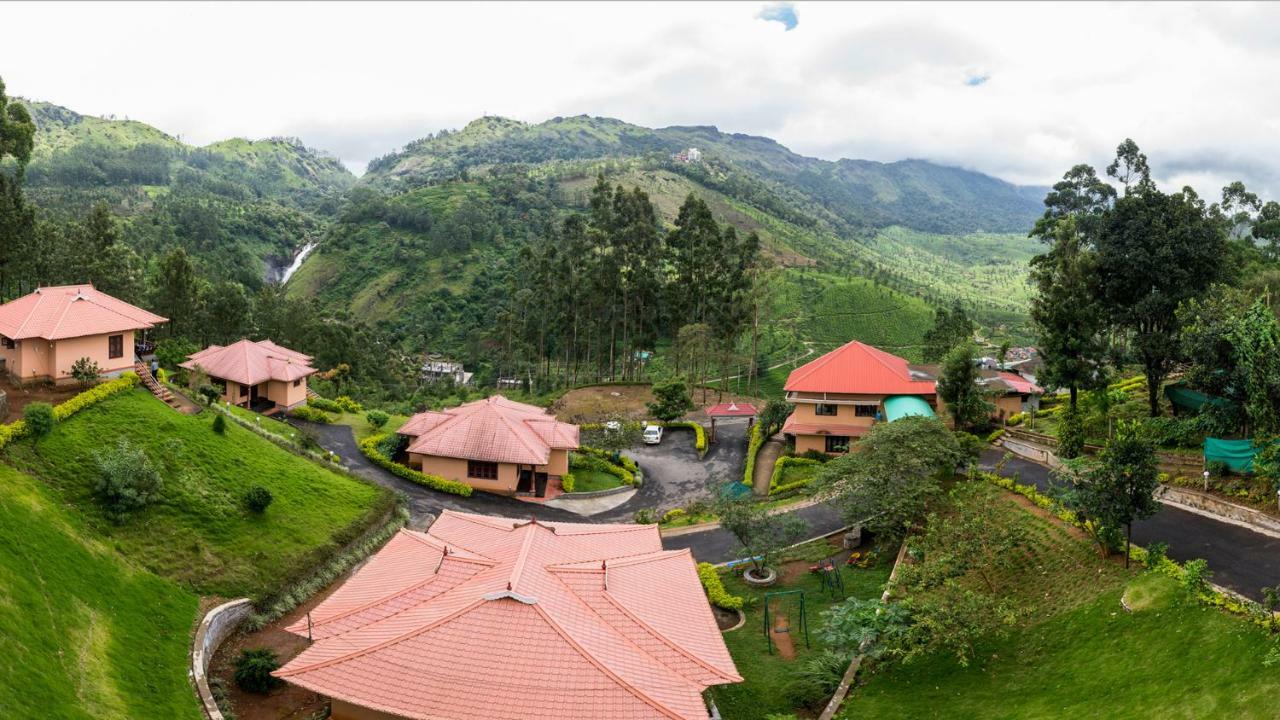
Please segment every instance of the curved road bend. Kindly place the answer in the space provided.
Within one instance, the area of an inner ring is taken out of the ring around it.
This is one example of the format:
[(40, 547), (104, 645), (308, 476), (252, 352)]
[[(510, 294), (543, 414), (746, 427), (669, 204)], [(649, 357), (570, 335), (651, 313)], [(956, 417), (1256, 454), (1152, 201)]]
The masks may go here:
[[(645, 507), (670, 508), (707, 494), (707, 480), (713, 475), (728, 478), (740, 478), (744, 469), (746, 423), (717, 423), (718, 442), (712, 446), (703, 460), (699, 461), (686, 431), (675, 431), (679, 442), (654, 448), (644, 447), (631, 452), (646, 475), (646, 482), (633, 497), (621, 506), (588, 518), (554, 508), (487, 493), (476, 493), (468, 499), (434, 490), (405, 480), (372, 463), (359, 451), (352, 429), (347, 425), (309, 423), (290, 419), (290, 423), (314, 433), (321, 446), (337, 455), (352, 472), (372, 482), (404, 494), (407, 498), (411, 517), (416, 521), (435, 516), (443, 509), (515, 518), (536, 517), (543, 520), (570, 522), (631, 522), (636, 510)], [(697, 560), (716, 563), (735, 559), (739, 556), (737, 543), (727, 531), (717, 528), (664, 539), (664, 546), (673, 549), (690, 548)], [(844, 526), (839, 514), (826, 506), (814, 505), (795, 511), (809, 526), (808, 537), (828, 534)]]
[[(1213, 574), (1213, 581), (1255, 600), (1262, 600), (1261, 587), (1280, 585), (1280, 540), (1243, 527), (1163, 504), (1155, 516), (1134, 524), (1133, 542), (1143, 545), (1158, 541), (1168, 544), (1168, 556), (1180, 562), (1198, 558), (1206, 559)], [(1010, 477), (1017, 475), (1021, 481), (1035, 484), (1040, 490), (1046, 490), (1050, 483), (1050, 471), (1047, 467), (1015, 456), (1005, 462), (1003, 475)], [(979, 467), (990, 472), (1004, 455), (1000, 450), (990, 449), (983, 452)]]

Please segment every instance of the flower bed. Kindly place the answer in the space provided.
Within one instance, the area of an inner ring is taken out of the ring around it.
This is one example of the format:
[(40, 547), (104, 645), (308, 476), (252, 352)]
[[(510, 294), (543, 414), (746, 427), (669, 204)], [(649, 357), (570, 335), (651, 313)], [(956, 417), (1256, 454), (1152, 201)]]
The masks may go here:
[(379, 448), (379, 444), (386, 440), (390, 433), (372, 435), (358, 443), (361, 452), (371, 461), (401, 478), (420, 485), (452, 494), (468, 497), (472, 495), (473, 489), (470, 485), (438, 476), (422, 473), (395, 462), (383, 455)]

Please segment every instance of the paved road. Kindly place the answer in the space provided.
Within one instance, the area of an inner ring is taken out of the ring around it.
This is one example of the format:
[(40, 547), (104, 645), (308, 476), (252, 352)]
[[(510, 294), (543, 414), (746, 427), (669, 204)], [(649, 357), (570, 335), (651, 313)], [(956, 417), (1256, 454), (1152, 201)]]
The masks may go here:
[[(685, 494), (705, 490), (707, 478), (717, 474), (741, 478), (745, 451), (745, 422), (738, 426), (717, 424), (720, 442), (712, 446), (703, 461), (699, 462), (691, 442), (671, 442), (689, 440), (686, 430), (674, 433), (659, 446), (645, 448), (634, 453), (646, 475), (646, 483), (631, 500), (615, 509), (587, 518), (566, 511), (488, 493), (477, 493), (467, 498), (437, 491), (407, 481), (370, 462), (358, 449), (351, 427), (337, 424), (321, 425), (289, 419), (292, 424), (314, 433), (321, 446), (337, 454), (352, 472), (368, 480), (407, 495), (412, 521), (427, 522), (443, 509), (515, 518), (536, 517), (543, 520), (573, 522), (631, 522), (636, 509), (643, 507), (674, 507), (685, 504)], [(664, 539), (664, 546), (674, 549), (690, 548), (697, 560), (717, 563), (735, 559), (740, 555), (736, 542), (726, 530), (716, 529)], [(837, 512), (823, 506), (811, 506), (795, 512), (810, 525), (806, 538), (829, 533), (843, 527)]]
[[(1179, 562), (1203, 557), (1214, 574), (1213, 581), (1256, 600), (1262, 600), (1261, 587), (1280, 585), (1280, 540), (1245, 528), (1167, 505), (1163, 506), (1152, 518), (1134, 524), (1134, 542), (1143, 545), (1156, 541), (1168, 544), (1168, 555)], [(1023, 483), (1032, 482), (1042, 491), (1050, 485), (1050, 470), (1044, 466), (1021, 458), (1013, 457), (1007, 461), (1002, 474), (1009, 476), (1017, 474)], [(984, 470), (991, 470), (1003, 456), (1001, 450), (985, 450), (980, 461)]]

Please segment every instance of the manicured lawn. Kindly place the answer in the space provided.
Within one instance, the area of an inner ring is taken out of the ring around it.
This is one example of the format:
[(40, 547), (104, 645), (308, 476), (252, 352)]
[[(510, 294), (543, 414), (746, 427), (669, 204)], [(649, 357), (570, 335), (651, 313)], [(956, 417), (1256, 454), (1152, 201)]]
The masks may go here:
[(575, 481), (574, 492), (587, 492), (603, 490), (619, 487), (622, 483), (618, 477), (609, 473), (597, 470), (580, 469), (572, 471)]
[[(1022, 602), (1028, 613), (1010, 636), (979, 642), (971, 666), (962, 668), (950, 654), (935, 653), (909, 663), (897, 663), (870, 670), (847, 702), (841, 718), (1026, 718), (1105, 717), (1113, 720), (1132, 718), (1275, 718), (1280, 674), (1261, 663), (1273, 641), (1261, 630), (1247, 621), (1192, 601), (1171, 579), (1125, 571), (1117, 561), (1101, 559), (1090, 542), (1010, 501), (1011, 495), (992, 488), (992, 500), (1009, 512), (1019, 512), (1029, 535), (1024, 558), (1011, 573), (992, 576)], [(1127, 586), (1134, 613), (1125, 612), (1119, 601)]]
[(343, 424), (351, 426), (357, 441), (374, 434), (390, 432), (397, 430), (408, 420), (409, 416), (395, 414), (391, 415), (387, 423), (380, 429), (375, 429), (367, 422), (366, 413), (344, 413), (335, 416), (331, 415), (335, 424)]
[[(797, 663), (823, 648), (820, 631), (822, 624), (821, 611), (838, 601), (822, 590), (820, 577), (805, 571), (789, 582), (782, 582), (768, 591), (804, 589), (811, 648), (806, 648), (798, 619), (792, 616), (792, 630), (796, 653), (795, 660), (785, 660), (776, 652), (770, 655), (763, 631), (765, 591), (748, 588), (735, 572), (724, 576), (726, 590), (747, 599), (746, 622), (743, 627), (723, 635), (744, 683), (712, 688), (712, 695), (723, 717), (735, 720), (762, 720), (771, 714), (794, 713), (798, 711), (788, 697), (786, 689)], [(868, 598), (879, 596), (888, 577), (890, 558), (869, 569), (844, 567), (840, 570), (848, 597)], [(837, 551), (823, 539), (797, 548), (783, 558), (798, 558), (797, 562), (808, 564)]]
[(788, 465), (783, 468), (782, 474), (778, 484), (783, 485), (804, 481), (810, 481), (815, 477), (822, 466), (820, 465)]
[[(387, 511), (395, 501), (386, 491), (337, 473), (288, 452), (248, 430), (228, 422), (224, 436), (211, 431), (213, 412), (188, 417), (173, 411), (140, 389), (104, 401), (74, 416), (36, 444), (27, 439), (6, 448), (7, 461), (43, 481), (84, 520), (87, 531), (154, 573), (179, 582), (203, 595), (266, 597), (297, 580)], [(122, 437), (146, 451), (165, 479), (161, 500), (117, 525), (110, 520), (92, 494), (97, 472), (94, 451), (114, 445)], [(243, 508), (244, 493), (255, 484), (270, 490), (275, 502), (260, 516)]]
[(139, 718), (168, 718), (194, 720), (202, 716), (186, 676), (188, 639), (197, 615), (197, 598), (192, 592), (130, 564), (95, 529), (85, 527), (78, 513), (63, 506), (60, 497), (40, 482), (0, 464), (0, 717), (116, 720)]

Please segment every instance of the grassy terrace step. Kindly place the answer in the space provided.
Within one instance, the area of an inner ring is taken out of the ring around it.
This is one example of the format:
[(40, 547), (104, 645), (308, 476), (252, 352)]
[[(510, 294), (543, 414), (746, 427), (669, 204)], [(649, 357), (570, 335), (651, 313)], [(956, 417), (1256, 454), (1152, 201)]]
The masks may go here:
[[(109, 399), (75, 415), (37, 443), (25, 439), (6, 448), (7, 462), (45, 482), (60, 503), (70, 505), (89, 531), (143, 567), (206, 595), (267, 597), (292, 583), (390, 509), (394, 501), (388, 492), (331, 471), (288, 452), (246, 429), (228, 423), (224, 436), (211, 431), (213, 412), (190, 416), (176, 413), (140, 388)], [(95, 450), (114, 445), (122, 437), (145, 450), (161, 471), (165, 484), (161, 500), (121, 524), (113, 524), (92, 496), (96, 475)], [(241, 499), (252, 485), (262, 485), (274, 495), (274, 502), (261, 517), (245, 510)]]
[(135, 566), (122, 556), (73, 509), (65, 507), (60, 496), (39, 481), (0, 464), (0, 629), (0, 718), (57, 718), (61, 720), (126, 720), (136, 718), (165, 718), (195, 720), (202, 717), (186, 677), (188, 639), (197, 615), (197, 597), (187, 589)]

